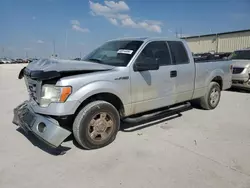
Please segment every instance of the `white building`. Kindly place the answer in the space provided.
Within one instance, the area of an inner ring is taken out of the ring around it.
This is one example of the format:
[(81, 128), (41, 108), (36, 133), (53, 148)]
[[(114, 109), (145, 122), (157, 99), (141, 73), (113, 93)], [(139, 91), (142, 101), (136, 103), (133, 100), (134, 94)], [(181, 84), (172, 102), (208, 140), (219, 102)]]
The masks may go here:
[(183, 37), (187, 42), (193, 53), (205, 53), (210, 51), (219, 52), (232, 52), (235, 50), (243, 48), (250, 47), (250, 29), (248, 30), (244, 30), (228, 32), (213, 34), (203, 35), (197, 36)]

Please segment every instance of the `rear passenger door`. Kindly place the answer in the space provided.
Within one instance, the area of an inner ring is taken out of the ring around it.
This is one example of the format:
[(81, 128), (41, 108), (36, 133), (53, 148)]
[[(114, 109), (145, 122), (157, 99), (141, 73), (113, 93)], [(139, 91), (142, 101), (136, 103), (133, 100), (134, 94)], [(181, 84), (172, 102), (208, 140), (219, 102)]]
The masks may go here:
[(173, 65), (174, 63), (176, 74), (176, 90), (175, 103), (177, 103), (189, 100), (192, 98), (194, 88), (195, 80), (195, 67), (194, 62), (190, 60), (190, 57), (186, 49), (186, 44), (181, 41), (167, 41), (168, 45), (170, 49)]

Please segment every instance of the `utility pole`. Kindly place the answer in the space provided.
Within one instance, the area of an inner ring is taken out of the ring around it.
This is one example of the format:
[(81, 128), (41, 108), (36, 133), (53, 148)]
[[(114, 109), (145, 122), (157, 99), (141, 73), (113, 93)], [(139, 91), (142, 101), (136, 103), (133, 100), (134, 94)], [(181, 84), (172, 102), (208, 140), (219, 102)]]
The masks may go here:
[(216, 32), (216, 53), (218, 53), (218, 49), (219, 43), (218, 34)]
[(4, 46), (2, 49), (2, 55), (4, 58)]
[(56, 56), (55, 47), (55, 40), (53, 40), (53, 56), (55, 57)]
[(178, 38), (178, 33), (177, 28), (175, 34), (176, 34), (176, 38)]
[(65, 56), (67, 59), (67, 50), (68, 36), (68, 30), (66, 30), (65, 41)]
[(210, 34), (212, 34), (212, 29), (210, 27)]

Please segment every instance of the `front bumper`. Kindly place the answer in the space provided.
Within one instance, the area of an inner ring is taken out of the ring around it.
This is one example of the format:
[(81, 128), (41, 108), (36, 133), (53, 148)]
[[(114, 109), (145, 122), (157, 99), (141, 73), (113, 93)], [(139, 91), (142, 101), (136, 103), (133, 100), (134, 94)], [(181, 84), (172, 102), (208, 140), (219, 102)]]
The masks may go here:
[(232, 83), (232, 87), (238, 88), (249, 89), (250, 89), (250, 79), (247, 81), (237, 80), (233, 80)]
[(18, 106), (14, 109), (14, 114), (13, 123), (19, 126), (24, 130), (27, 132), (31, 132), (41, 140), (45, 142), (47, 144), (53, 147), (58, 147), (71, 133), (71, 132), (61, 127), (60, 126), (58, 122), (54, 119), (50, 117), (41, 115), (35, 113), (29, 105), (29, 101), (25, 101), (25, 102)]

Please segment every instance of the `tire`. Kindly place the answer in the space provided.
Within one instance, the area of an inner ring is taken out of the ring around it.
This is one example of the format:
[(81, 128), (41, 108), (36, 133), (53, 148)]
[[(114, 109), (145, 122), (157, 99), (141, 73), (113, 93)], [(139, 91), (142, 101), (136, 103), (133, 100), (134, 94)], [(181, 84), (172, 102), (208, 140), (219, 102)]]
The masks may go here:
[[(200, 99), (200, 105), (203, 109), (207, 110), (211, 110), (216, 108), (218, 105), (220, 101), (221, 93), (220, 85), (216, 82), (211, 82), (209, 85), (207, 93), (201, 98)], [(212, 96), (211, 96), (214, 91), (216, 91), (216, 95), (217, 97), (215, 97), (215, 92), (214, 94), (214, 101), (212, 98)], [(215, 99), (216, 98), (216, 101)], [(213, 101), (215, 102), (212, 102)]]
[(116, 108), (111, 104), (105, 101), (95, 101), (88, 104), (80, 110), (75, 119), (73, 125), (73, 134), (77, 142), (85, 149), (97, 149), (108, 145), (114, 141), (116, 137), (118, 131), (120, 127), (120, 117), (118, 112)]

